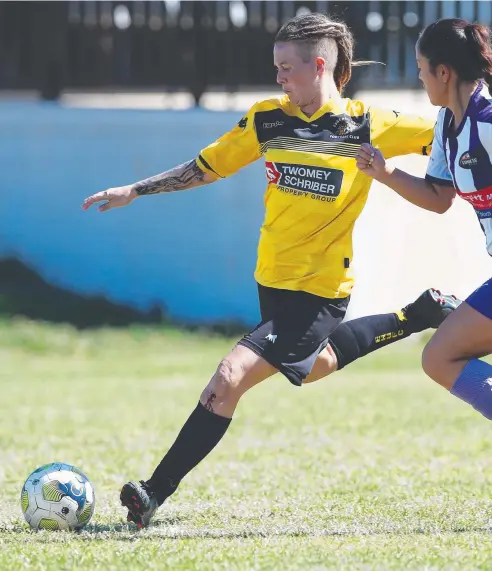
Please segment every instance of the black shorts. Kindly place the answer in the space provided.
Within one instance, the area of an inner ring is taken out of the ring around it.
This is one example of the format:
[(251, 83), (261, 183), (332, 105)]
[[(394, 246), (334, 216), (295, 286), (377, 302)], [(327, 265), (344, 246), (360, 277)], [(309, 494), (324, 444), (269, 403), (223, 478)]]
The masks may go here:
[(262, 321), (253, 330), (240, 340), (239, 344), (246, 346), (259, 355), (276, 368), (294, 385), (301, 386), (304, 380), (309, 374), (320, 352), (326, 347), (329, 336), (344, 318), (350, 298), (330, 299), (299, 291), (284, 290), (258, 285), (259, 302)]

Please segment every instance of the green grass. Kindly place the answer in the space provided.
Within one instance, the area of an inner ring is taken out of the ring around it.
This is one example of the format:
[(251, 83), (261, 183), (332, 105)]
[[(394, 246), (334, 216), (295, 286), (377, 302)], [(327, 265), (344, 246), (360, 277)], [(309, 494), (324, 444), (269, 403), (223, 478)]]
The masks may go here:
[[(492, 569), (491, 428), (486, 420), (425, 378), (418, 365), (421, 344), (409, 341), (387, 348), (316, 384), (298, 390), (278, 375), (245, 395), (225, 440), (183, 483), (179, 491), (161, 508), (154, 526), (140, 533), (127, 523), (118, 499), (119, 488), (126, 479), (148, 477), (197, 401), (202, 388), (234, 341), (156, 329), (105, 330), (77, 332), (70, 328), (16, 321), (0, 323), (0, 570), (117, 569), (351, 569)], [(28, 531), (20, 512), (19, 495), (23, 481), (35, 467), (51, 461), (71, 462), (87, 472), (97, 489), (96, 515), (86, 530), (79, 534)]]

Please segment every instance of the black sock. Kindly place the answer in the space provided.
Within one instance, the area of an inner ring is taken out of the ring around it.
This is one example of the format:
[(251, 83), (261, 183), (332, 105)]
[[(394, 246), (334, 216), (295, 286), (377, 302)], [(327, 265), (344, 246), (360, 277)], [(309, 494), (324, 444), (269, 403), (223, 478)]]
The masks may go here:
[(181, 480), (210, 453), (222, 438), (230, 425), (231, 419), (220, 416), (206, 409), (203, 404), (199, 403), (182, 428), (175, 442), (164, 457), (148, 482), (157, 499), (160, 504), (176, 490)]
[(422, 326), (414, 319), (408, 319), (400, 312), (363, 317), (342, 323), (330, 336), (329, 342), (337, 357), (339, 370), (359, 358), (380, 348), (405, 338), (414, 333), (422, 330)]

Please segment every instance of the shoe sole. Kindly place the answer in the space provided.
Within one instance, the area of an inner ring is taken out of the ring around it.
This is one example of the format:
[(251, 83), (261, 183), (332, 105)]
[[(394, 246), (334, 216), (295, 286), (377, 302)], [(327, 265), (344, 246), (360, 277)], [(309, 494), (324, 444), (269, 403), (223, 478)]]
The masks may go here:
[(121, 505), (127, 508), (129, 512), (127, 516), (127, 521), (135, 523), (139, 529), (144, 528), (142, 516), (143, 518), (144, 509), (138, 492), (134, 486), (130, 483), (126, 483), (121, 489), (120, 496)]

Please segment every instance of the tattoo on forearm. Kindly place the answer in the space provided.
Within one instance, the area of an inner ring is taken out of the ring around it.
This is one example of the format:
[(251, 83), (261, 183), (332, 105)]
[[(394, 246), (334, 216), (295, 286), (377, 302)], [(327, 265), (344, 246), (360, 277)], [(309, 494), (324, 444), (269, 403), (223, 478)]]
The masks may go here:
[(208, 183), (204, 180), (205, 174), (198, 166), (195, 159), (167, 171), (139, 182), (134, 185), (134, 189), (138, 195), (145, 195), (172, 192), (183, 190)]
[(216, 394), (215, 393), (211, 391), (208, 397), (204, 406), (206, 409), (212, 412), (214, 412), (213, 407), (213, 402), (214, 402), (216, 398)]

